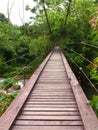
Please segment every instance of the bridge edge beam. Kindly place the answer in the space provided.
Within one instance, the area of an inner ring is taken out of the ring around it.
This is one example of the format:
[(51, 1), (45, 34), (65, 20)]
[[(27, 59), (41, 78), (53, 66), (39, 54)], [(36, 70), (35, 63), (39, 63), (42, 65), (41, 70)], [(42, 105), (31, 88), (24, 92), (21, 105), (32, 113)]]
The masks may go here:
[(75, 96), (76, 100), (79, 110), (81, 116), (84, 124), (85, 130), (98, 130), (98, 120), (93, 110), (89, 104), (87, 104), (87, 98), (84, 93), (77, 79), (69, 65), (67, 61), (67, 60), (62, 52), (61, 53), (62, 59), (67, 73), (69, 81), (72, 87), (73, 92)]

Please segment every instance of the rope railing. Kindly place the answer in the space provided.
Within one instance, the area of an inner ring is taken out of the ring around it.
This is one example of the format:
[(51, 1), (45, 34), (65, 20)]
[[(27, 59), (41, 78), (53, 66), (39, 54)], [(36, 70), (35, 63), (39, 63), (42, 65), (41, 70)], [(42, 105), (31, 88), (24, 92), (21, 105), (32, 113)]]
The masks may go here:
[(13, 80), (26, 68), (24, 67), (20, 70), (22, 71), (18, 70), (20, 71), (12, 78), (10, 82), (3, 87), (4, 90), (12, 81)]
[(91, 61), (82, 55), (72, 49), (69, 49), (68, 47), (64, 47), (67, 49), (72, 52), (73, 52), (78, 55), (91, 64), (95, 66), (98, 66), (95, 64)]
[(91, 87), (93, 87), (98, 94), (98, 90), (97, 89), (90, 79), (84, 71), (83, 68), (78, 65), (72, 58), (73, 57), (70, 58), (69, 56), (70, 59), (77, 67), (83, 74), (89, 82)]
[(19, 72), (13, 77), (12, 77), (11, 81), (7, 84), (4, 86), (4, 90), (12, 81), (13, 80), (16, 78), (18, 78), (16, 77), (20, 74), (27, 68), (32, 64), (38, 59), (42, 56), (40, 56), (38, 57), (31, 62), (27, 65), (22, 67), (21, 71), (20, 69)]
[(0, 62), (0, 65), (2, 65), (10, 62), (18, 59), (24, 58), (27, 54), (23, 54), (22, 56), (15, 58), (9, 60), (5, 62)]
[(80, 44), (84, 45), (94, 48), (98, 49), (98, 46), (93, 45), (82, 42), (78, 43), (70, 43), (67, 45), (82, 45)]

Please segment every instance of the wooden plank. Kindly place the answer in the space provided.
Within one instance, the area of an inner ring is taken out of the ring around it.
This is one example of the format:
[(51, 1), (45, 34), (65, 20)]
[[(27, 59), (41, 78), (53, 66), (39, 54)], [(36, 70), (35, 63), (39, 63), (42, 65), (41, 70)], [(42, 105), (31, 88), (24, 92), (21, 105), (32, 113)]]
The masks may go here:
[(53, 97), (49, 96), (42, 96), (44, 97), (40, 96), (31, 96), (27, 99), (52, 99), (50, 100), (55, 99), (74, 99), (74, 97), (69, 96), (59, 97), (53, 96), (55, 97), (51, 96)]
[(37, 108), (29, 107), (26, 107), (22, 108), (22, 110), (26, 110), (35, 111), (77, 111), (79, 109), (75, 108), (39, 108), (35, 107)]
[[(62, 61), (60, 62), (59, 60), (58, 64), (56, 61), (57, 64), (55, 65), (48, 62), (50, 64), (46, 64), (48, 65), (44, 68), (50, 67), (51, 69), (52, 67), (56, 68), (60, 67), (58, 68), (64, 68), (64, 66), (62, 66)], [(53, 56), (53, 55), (52, 54), (52, 56)]]
[[(66, 81), (65, 86), (60, 85), (62, 86), (61, 87), (59, 86), (53, 85), (52, 83), (51, 87), (49, 84), (48, 86), (49, 82), (44, 82), (43, 84), (48, 84), (46, 86), (41, 86), (43, 85), (37, 86), (36, 86), (35, 90), (36, 88), (38, 89), (42, 88), (43, 89), (44, 88), (49, 89), (47, 88), (52, 89), (56, 89), (54, 90), (59, 89), (71, 89), (71, 86), (67, 86), (66, 82), (67, 83)], [(59, 81), (58, 84), (60, 84)], [(55, 84), (55, 82), (53, 83)], [(39, 88), (37, 88), (37, 87), (38, 87)]]
[(40, 121), (44, 120), (45, 121), (46, 120), (51, 121), (55, 120), (56, 121), (64, 121), (62, 120), (67, 121), (73, 121), (71, 120), (76, 121), (80, 121), (81, 119), (81, 117), (79, 116), (42, 116), (38, 115), (40, 116), (36, 116), (32, 115), (34, 116), (28, 115), (21, 115), (17, 117), (17, 121), (18, 119), (23, 120), (40, 120)]
[(59, 83), (57, 82), (62, 83), (66, 83), (67, 82), (68, 84), (68, 80), (64, 79), (66, 80), (61, 79), (63, 80), (51, 79), (53, 80), (49, 79), (45, 79), (45, 80), (40, 79), (39, 78), (38, 83), (47, 83), (47, 82), (51, 83), (49, 82), (54, 83)]
[(43, 97), (48, 96), (46, 97), (51, 96), (56, 97), (54, 96), (64, 97), (69, 96), (69, 97), (73, 96), (71, 97), (75, 96), (72, 94), (66, 93), (66, 95), (61, 93), (55, 94), (57, 93), (44, 93), (36, 94), (32, 93), (29, 95), (36, 97), (37, 96), (38, 97), (45, 96)]
[(55, 126), (79, 126), (83, 125), (82, 121), (47, 121), (49, 120), (46, 121), (42, 120), (44, 121), (39, 121), (25, 120), (16, 120), (14, 124), (17, 125), (22, 125), (27, 126), (25, 125), (30, 126), (34, 126), (32, 125), (40, 126), (44, 126), (42, 125), (46, 126), (48, 125)]
[(67, 79), (67, 77), (61, 76), (42, 76), (39, 78), (43, 80), (47, 79), (51, 79), (51, 80), (53, 79), (58, 80), (56, 79), (60, 80), (63, 79), (63, 80)]
[(47, 92), (49, 91), (41, 93), (39, 93), (34, 91), (30, 93), (32, 94), (30, 95), (66, 95), (64, 96), (69, 95), (73, 95), (73, 93), (71, 91), (70, 93), (65, 91), (61, 92), (55, 92), (57, 91), (53, 92)]
[[(57, 71), (53, 70), (55, 71), (43, 71), (42, 76), (46, 76), (44, 75), (48, 76), (65, 76), (66, 78), (66, 72), (65, 75), (63, 71)], [(53, 75), (52, 74), (53, 72)]]
[(73, 101), (67, 102), (69, 101), (28, 101), (27, 104), (38, 104), (36, 103), (41, 104), (75, 104), (77, 103)]
[(71, 93), (64, 91), (66, 92), (57, 92), (59, 93), (55, 92), (49, 92), (37, 93), (34, 92), (33, 94), (33, 92), (29, 95), (33, 95), (36, 96), (41, 95), (39, 96), (43, 95), (45, 96), (46, 95), (52, 95), (57, 96), (55, 95), (68, 96), (74, 96), (72, 92), (69, 92)]
[[(58, 67), (50, 66), (46, 67), (48, 66), (46, 66), (43, 72), (44, 74), (44, 71), (54, 71), (57, 72), (59, 69), (59, 71), (63, 71), (64, 74), (64, 68), (63, 63), (61, 66), (63, 67), (57, 66)], [(55, 62), (55, 64), (56, 64), (56, 63)], [(61, 72), (61, 74), (62, 74), (62, 73)], [(57, 70), (57, 71), (56, 71), (56, 70)]]
[[(48, 84), (46, 85), (35, 86), (39, 88), (39, 89), (41, 88), (45, 88), (49, 89), (47, 88), (53, 89), (60, 89), (58, 88), (63, 89), (71, 89), (71, 86), (67, 86), (68, 82), (65, 83), (64, 81), (65, 85), (64, 86), (61, 84), (60, 84), (62, 82), (58, 82), (58, 84), (62, 85), (61, 86), (60, 88), (60, 86), (56, 86), (55, 83), (56, 82), (51, 82), (54, 84), (49, 85), (49, 82), (45, 82), (42, 84)], [(41, 85), (41, 82), (40, 83)], [(52, 88), (52, 87), (53, 87), (54, 88)]]
[[(72, 90), (66, 89), (56, 89), (58, 90), (52, 89), (54, 90), (50, 89), (33, 89), (35, 90), (30, 93), (33, 94), (33, 93), (37, 94), (44, 93), (42, 94), (47, 93), (66, 93), (64, 94), (68, 93), (71, 94), (72, 92)], [(74, 95), (74, 94), (73, 93), (73, 95)]]
[(53, 70), (51, 69), (56, 70), (64, 70), (64, 68), (63, 64), (60, 66), (46, 66), (44, 70), (51, 70), (49, 69)]
[(43, 73), (44, 72), (48, 71), (46, 72), (50, 71), (48, 72), (54, 72), (54, 73), (58, 71), (62, 73), (64, 73), (64, 67), (63, 69), (59, 69), (55, 68), (54, 69), (50, 68), (48, 69), (44, 69)]
[(57, 89), (53, 87), (54, 88), (48, 88), (50, 87), (46, 88), (42, 88), (41, 90), (41, 86), (40, 88), (33, 89), (35, 90), (30, 93), (33, 94), (42, 94), (40, 93), (45, 94), (52, 94), (50, 93), (55, 94), (66, 94), (64, 95), (69, 94), (73, 94), (74, 95), (71, 89), (63, 88), (59, 89), (61, 88), (57, 88)]
[(22, 126), (15, 126), (10, 130), (84, 130), (83, 126), (24, 126), (26, 127)]
[(62, 64), (62, 63), (58, 65), (57, 64), (55, 65), (51, 64), (53, 65), (46, 64), (48, 65), (46, 66), (45, 69), (50, 68), (55, 68), (64, 69), (64, 66)]
[[(54, 62), (49, 63), (51, 62), (49, 61), (47, 65), (48, 66), (53, 67), (54, 66)], [(62, 62), (56, 62), (56, 66), (62, 66)]]
[(50, 77), (61, 78), (67, 78), (67, 75), (61, 73), (58, 75), (57, 76), (54, 72), (53, 76), (52, 74), (45, 74), (43, 73), (40, 78), (46, 78)]
[(62, 73), (58, 72), (56, 72), (52, 74), (51, 72), (46, 73), (48, 72), (43, 72), (42, 71), (41, 76), (60, 76), (64, 77), (65, 76), (66, 78), (67, 74), (66, 72), (64, 73), (60, 72)]
[(35, 85), (36, 87), (43, 86), (54, 86), (58, 87), (65, 86), (63, 87), (70, 86), (70, 84), (68, 83), (64, 84), (66, 83), (57, 83), (59, 84), (55, 83), (50, 83), (52, 82), (48, 83), (49, 84), (45, 83), (44, 84), (42, 83), (38, 83)]
[(34, 89), (34, 92), (31, 93), (38, 93), (51, 92), (49, 93), (53, 92), (51, 93), (56, 92), (54, 93), (58, 92), (57, 93), (59, 92), (72, 93), (72, 90), (68, 89), (55, 89), (57, 90), (53, 89)]
[[(64, 97), (54, 96), (31, 96), (33, 97), (29, 97), (28, 100), (29, 101), (35, 100), (33, 101), (38, 100), (36, 101), (40, 100), (40, 101), (47, 100), (51, 101), (52, 100), (61, 100), (59, 99), (64, 100), (66, 101), (66, 99), (68, 103), (68, 100), (72, 100), (70, 99), (74, 100), (74, 97), (69, 97), (71, 96), (67, 97), (69, 96)], [(43, 100), (41, 100), (41, 99), (42, 99)]]
[[(46, 69), (48, 67), (53, 68), (51, 67), (55, 68), (59, 68), (57, 67), (61, 68), (65, 68), (62, 66), (62, 60), (61, 63), (55, 65), (51, 64), (46, 64), (48, 65), (44, 68)], [(56, 61), (56, 63), (57, 63), (57, 62)]]
[(11, 130), (84, 130), (83, 126), (16, 126), (18, 125), (14, 126)]
[(52, 101), (48, 102), (35, 101), (29, 101), (24, 104), (39, 104), (37, 105), (42, 104), (49, 104), (47, 105), (52, 104), (56, 105), (57, 104), (61, 105), (64, 104), (62, 105), (66, 104), (64, 105), (68, 104), (66, 105), (71, 104), (76, 104), (76, 102), (74, 101), (67, 102), (63, 101), (57, 102)]
[[(74, 95), (70, 92), (66, 92), (65, 91), (65, 95), (64, 94), (63, 92), (58, 93), (60, 92), (59, 91), (57, 92), (52, 93), (54, 92), (52, 91), (47, 91), (49, 92), (43, 91), (39, 91), (41, 92), (35, 92), (30, 94), (30, 97), (33, 97), (35, 95), (41, 95), (39, 94), (47, 95), (45, 94), (50, 95), (51, 95), (56, 94), (53, 96), (58, 95), (59, 95), (65, 96), (66, 99), (67, 96), (69, 96), (72, 97), (70, 96), (74, 97)], [(51, 93), (52, 94), (50, 94), (50, 93)], [(34, 94), (34, 95), (33, 96), (33, 94)], [(62, 94), (63, 94), (63, 95), (62, 95)]]
[(28, 99), (27, 102), (52, 102), (50, 103), (55, 102), (55, 103), (60, 102), (64, 102), (62, 103), (66, 102), (65, 103), (75, 102), (76, 103), (74, 99), (70, 98), (72, 99), (68, 98), (64, 99), (66, 98), (63, 99), (62, 97), (61, 99), (57, 98), (51, 98), (53, 99), (49, 98), (51, 99), (47, 98), (42, 98), (38, 99), (40, 98), (36, 98), (34, 99)]
[(33, 102), (35, 101), (36, 102), (73, 102), (75, 100), (73, 99), (51, 99), (53, 100), (49, 99), (29, 99), (26, 101), (30, 102), (28, 101)]
[(52, 91), (57, 92), (61, 91), (62, 93), (62, 91), (65, 92), (72, 92), (71, 88), (63, 88), (59, 89), (61, 88), (56, 88), (56, 91), (55, 88), (51, 89), (52, 88), (34, 88), (34, 91), (37, 92), (43, 92), (43, 91), (47, 92), (45, 91), (50, 92)]
[(47, 71), (52, 72), (60, 72), (62, 73), (66, 70), (62, 69), (53, 69), (55, 70), (51, 69), (45, 69), (44, 72), (49, 72)]
[(49, 71), (51, 70), (46, 70), (42, 72), (49, 74), (53, 73), (58, 74), (58, 75), (63, 73), (64, 71), (65, 70), (59, 71), (61, 70), (54, 71), (56, 70)]
[(37, 87), (50, 87), (61, 88), (62, 90), (63, 86), (65, 88), (71, 88), (70, 84), (68, 83), (70, 82), (62, 83), (53, 83), (49, 82), (51, 83), (38, 83), (35, 85), (35, 89)]
[(82, 119), (84, 124), (85, 130), (98, 130), (98, 120), (95, 114), (90, 105), (87, 104), (87, 99), (80, 85), (79, 84), (79, 83), (71, 69), (66, 59), (63, 54), (62, 52), (62, 58), (68, 75), (68, 78), (71, 79), (70, 82), (75, 96), (79, 109)]
[[(34, 89), (34, 90), (38, 89), (36, 90), (44, 90), (42, 89), (49, 90), (55, 90), (56, 91), (57, 90), (58, 92), (58, 89), (61, 90), (63, 89), (64, 91), (71, 90), (71, 87), (64, 85), (66, 86), (60, 86), (62, 87), (56, 86), (52, 85), (54, 86), (50, 86), (46, 85), (48, 86), (38, 86), (35, 88)], [(47, 83), (48, 85), (48, 82)]]
[(71, 93), (64, 93), (66, 94), (62, 93), (56, 93), (48, 92), (50, 93), (41, 92), (39, 93), (31, 93), (29, 98), (37, 97), (42, 96), (46, 97), (47, 96), (48, 97), (55, 96), (53, 97), (57, 96), (61, 96), (65, 98), (69, 97), (73, 97), (75, 96)]
[(43, 75), (39, 78), (44, 80), (47, 79), (61, 79), (66, 80), (68, 78), (66, 76), (58, 75), (60, 76), (54, 75)]
[(0, 119), (0, 130), (6, 130), (10, 129), (11, 126), (16, 117), (23, 105), (28, 96), (35, 84), (40, 74), (44, 68), (49, 59), (53, 52), (51, 52), (46, 58), (36, 71), (34, 73), (31, 77), (30, 80), (28, 80), (23, 88), (20, 93), (12, 103), (7, 110), (2, 116)]
[(31, 92), (30, 97), (37, 97), (42, 96), (46, 97), (47, 96), (48, 97), (55, 96), (53, 97), (57, 96), (61, 96), (65, 98), (70, 97), (74, 97), (74, 96), (71, 92), (61, 93), (57, 92), (59, 93), (54, 92), (56, 93), (51, 92), (45, 93), (47, 92), (42, 92), (38, 93), (32, 93)]
[(25, 104), (27, 105), (24, 105), (24, 107), (31, 107), (35, 108), (33, 107), (40, 108), (54, 108), (52, 107), (57, 108), (66, 108), (64, 107), (69, 108), (77, 108), (77, 105), (76, 104), (72, 105), (74, 104), (65, 105), (61, 104), (63, 105), (56, 104), (56, 105), (51, 104), (51, 105), (40, 104), (40, 105), (29, 104)]
[[(47, 91), (61, 91), (65, 92), (70, 91), (72, 92), (72, 88), (67, 86), (63, 87), (64, 86), (58, 87), (54, 86), (50, 87), (52, 86), (46, 87), (48, 86), (44, 87), (46, 86), (41, 87), (43, 86), (38, 86), (34, 88), (34, 91), (44, 91), (42, 90)], [(53, 88), (52, 89), (52, 87), (53, 87)]]
[(62, 98), (66, 97), (64, 98), (68, 97), (71, 98), (69, 97), (74, 97), (74, 95), (72, 94), (65, 94), (67, 95), (63, 94), (64, 95), (60, 94), (54, 94), (48, 93), (50, 94), (46, 94), (40, 93), (42, 94), (37, 95), (39, 94), (31, 94), (32, 97), (64, 97)]
[[(59, 90), (57, 89), (61, 90), (59, 89), (65, 89), (65, 91), (70, 90), (71, 90), (71, 87), (65, 86), (58, 87), (54, 86), (38, 86), (40, 87), (36, 87), (35, 90), (37, 89), (40, 90), (40, 89), (43, 90), (41, 89), (51, 90), (49, 89), (54, 90)], [(48, 85), (48, 82), (47, 83)]]
[(82, 126), (24, 126), (26, 127), (22, 126), (15, 126), (10, 130), (84, 130), (84, 127)]
[(30, 96), (31, 95), (54, 95), (52, 94), (57, 95), (63, 95), (67, 96), (68, 95), (73, 95), (73, 96), (75, 95), (71, 92), (73, 91), (63, 91), (65, 90), (61, 91), (54, 91), (50, 90), (52, 91), (39, 91), (41, 92), (35, 91), (31, 92)]
[(37, 116), (35, 115), (40, 116), (44, 116), (42, 115), (46, 116), (50, 116), (48, 115), (53, 116), (79, 116), (80, 115), (78, 111), (76, 111), (72, 112), (74, 111), (67, 112), (69, 111), (65, 112), (67, 111), (63, 112), (54, 112), (56, 111), (52, 112), (47, 112), (37, 111), (39, 112), (31, 111), (22, 111), (21, 114), (24, 115), (30, 115), (33, 116), (33, 115)]

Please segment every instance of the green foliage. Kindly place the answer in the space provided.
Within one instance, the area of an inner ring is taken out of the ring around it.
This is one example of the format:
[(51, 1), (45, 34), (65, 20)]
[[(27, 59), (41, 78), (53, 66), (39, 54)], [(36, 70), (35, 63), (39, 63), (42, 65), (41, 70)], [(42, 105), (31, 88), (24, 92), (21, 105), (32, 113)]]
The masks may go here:
[[(36, 17), (31, 17), (31, 21), (33, 19), (34, 23), (32, 25), (26, 24), (20, 27), (9, 24), (6, 22), (2, 22), (7, 20), (4, 18), (6, 17), (1, 14), (0, 15), (0, 77), (12, 77), (16, 75), (20, 72), (20, 77), (23, 77), (24, 70), (22, 73), (21, 70), (26, 65), (26, 69), (27, 77), (31, 75), (31, 74), (42, 61), (44, 58), (54, 46), (56, 44), (60, 45), (65, 54), (69, 60), (73, 67), (75, 66), (70, 59), (71, 58), (81, 67), (82, 67), (85, 72), (87, 72), (87, 74), (94, 83), (98, 84), (98, 65), (95, 66), (89, 65), (89, 63), (80, 56), (83, 56), (94, 63), (97, 64), (98, 51), (94, 49), (84, 45), (79, 44), (81, 41), (88, 44), (93, 45), (98, 45), (98, 30), (93, 28), (90, 22), (95, 16), (96, 18), (98, 14), (97, 11), (97, 0), (96, 1), (88, 0), (75, 0), (71, 2), (69, 13), (68, 10), (68, 6), (70, 1), (66, 0), (46, 0), (42, 1), (34, 0), (35, 4), (36, 3), (34, 8), (30, 8), (27, 4), (26, 10), (30, 10), (35, 16)], [(51, 28), (52, 32), (50, 35), (49, 31), (48, 22), (50, 23), (49, 24)], [(80, 55), (74, 53), (74, 52), (70, 51), (70, 49), (74, 50), (74, 51), (79, 53)], [(17, 59), (7, 63), (7, 61), (12, 59), (15, 58)], [(45, 11), (46, 11), (48, 17), (48, 21), (47, 21)], [(75, 70), (78, 74), (78, 70), (74, 68), (72, 69)], [(68, 13), (67, 22), (66, 18), (67, 13)], [(45, 5), (46, 9), (44, 9), (43, 4)], [(0, 98), (3, 100), (4, 96)], [(22, 56), (24, 57), (22, 58), (18, 58)], [(73, 45), (71, 44), (69, 43), (73, 43)], [(10, 81), (6, 81), (9, 82), (10, 84)], [(65, 21), (66, 25), (65, 27)]]
[[(4, 23), (0, 22), (0, 63), (0, 76), (3, 77), (7, 77), (12, 75), (12, 76), (16, 75), (19, 71), (17, 71), (17, 68), (21, 70), (21, 67), (26, 65), (30, 63), (33, 60), (38, 57), (39, 57), (39, 55), (44, 57), (50, 51), (53, 46), (51, 41), (50, 40), (50, 36), (47, 35), (47, 31), (44, 29), (43, 25), (39, 26), (40, 25), (35, 24), (31, 26), (32, 25), (27, 24), (23, 26), (19, 27), (11, 25), (12, 24)], [(16, 58), (16, 60), (12, 60), (12, 59)], [(11, 60), (13, 61), (9, 62), (7, 62)], [(22, 58), (20, 57), (25, 56)], [(45, 34), (44, 36), (42, 35)]]
[(95, 3), (98, 3), (98, 0), (95, 0)]
[(8, 107), (16, 96), (18, 95), (18, 91), (12, 94), (7, 94), (0, 92), (0, 117), (3, 113)]
[(98, 96), (94, 95), (90, 102), (91, 106), (92, 106), (98, 118)]
[(98, 69), (97, 68), (93, 68), (95, 69), (92, 69), (90, 73), (91, 77), (91, 79), (95, 80), (97, 85), (98, 83)]
[(4, 14), (0, 13), (0, 21), (4, 22), (8, 22), (8, 20), (5, 16)]
[[(42, 61), (54, 46), (53, 42), (51, 40), (50, 35), (48, 35), (48, 32), (46, 28), (44, 27), (46, 23), (40, 24), (36, 23), (32, 25), (26, 24), (20, 27), (9, 24), (6, 22), (1, 22), (0, 20), (0, 77), (4, 77), (9, 78), (2, 83), (1, 84), (1, 88), (4, 90), (6, 90), (12, 86), (12, 85), (17, 83), (17, 81), (16, 79), (23, 78), (24, 74), (24, 71), (21, 71), (25, 66), (26, 78), (29, 78)], [(17, 94), (17, 93), (12, 94), (8, 95), (9, 94), (0, 93), (0, 115), (3, 113), (13, 100)], [(14, 77), (16, 78), (15, 81), (13, 77)], [(16, 74), (20, 73), (19, 74), (19, 75)], [(32, 11), (34, 11), (33, 9)]]
[(93, 61), (94, 65), (90, 64), (89, 63), (88, 68), (90, 72), (91, 79), (95, 81), (96, 84), (98, 84), (98, 57), (94, 58)]
[(2, 87), (1, 88), (6, 90), (11, 87), (15, 84), (18, 83), (18, 80), (12, 79), (13, 78), (9, 78), (7, 79), (2, 82), (1, 83)]

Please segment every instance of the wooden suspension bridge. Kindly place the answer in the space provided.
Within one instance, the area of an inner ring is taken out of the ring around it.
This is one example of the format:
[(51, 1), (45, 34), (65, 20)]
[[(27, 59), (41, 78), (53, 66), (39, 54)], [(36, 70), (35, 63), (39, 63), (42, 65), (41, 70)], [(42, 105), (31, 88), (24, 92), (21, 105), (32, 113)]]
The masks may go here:
[(20, 93), (8, 108), (5, 112), (0, 119), (0, 130), (98, 130), (98, 121), (90, 105), (88, 104), (87, 103), (87, 99), (83, 91), (71, 69), (66, 59), (61, 51), (59, 47), (55, 47), (53, 51), (50, 53), (39, 67), (32, 76), (26, 83)]

